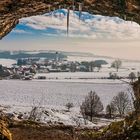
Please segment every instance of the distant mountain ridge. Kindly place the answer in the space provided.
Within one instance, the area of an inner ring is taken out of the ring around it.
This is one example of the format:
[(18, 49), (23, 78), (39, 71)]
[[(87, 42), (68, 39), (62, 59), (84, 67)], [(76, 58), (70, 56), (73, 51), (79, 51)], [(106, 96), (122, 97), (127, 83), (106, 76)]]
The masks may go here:
[[(15, 59), (26, 58), (30, 58), (34, 57), (39, 58), (43, 58), (52, 59), (56, 59), (56, 53), (43, 52), (39, 52), (34, 54), (30, 54), (25, 52), (20, 52), (15, 54), (11, 54), (11, 52), (9, 51), (3, 51), (5, 52), (0, 52), (0, 58), (9, 59)], [(58, 53), (58, 57), (61, 58), (66, 58), (67, 56), (61, 53)]]

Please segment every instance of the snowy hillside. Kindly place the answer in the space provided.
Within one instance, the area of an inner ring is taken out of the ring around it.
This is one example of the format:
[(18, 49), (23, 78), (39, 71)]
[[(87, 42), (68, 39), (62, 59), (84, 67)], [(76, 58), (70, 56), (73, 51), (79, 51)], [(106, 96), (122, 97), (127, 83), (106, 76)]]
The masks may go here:
[[(136, 23), (129, 21), (125, 21), (117, 17), (108, 17), (97, 15), (92, 15), (86, 12), (82, 12), (81, 20), (79, 20), (79, 12), (75, 11), (76, 12), (70, 11), (70, 32), (69, 36), (74, 37), (83, 37), (97, 39), (135, 39), (139, 38), (140, 34), (140, 26)], [(67, 10), (63, 9), (62, 9), (51, 12), (52, 13), (47, 13), (43, 15), (30, 17), (21, 19), (19, 24), (12, 33), (13, 34), (20, 34), (28, 36), (30, 35), (41, 36), (57, 36), (59, 35), (64, 36), (66, 35), (67, 15)]]

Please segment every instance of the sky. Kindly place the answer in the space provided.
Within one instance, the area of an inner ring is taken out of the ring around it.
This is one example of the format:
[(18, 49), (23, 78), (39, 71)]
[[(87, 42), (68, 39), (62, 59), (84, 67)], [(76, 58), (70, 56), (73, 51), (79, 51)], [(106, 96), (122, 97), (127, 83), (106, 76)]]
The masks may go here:
[(70, 16), (70, 25), (69, 36), (66, 35), (66, 23), (67, 23), (66, 19), (67, 12), (64, 8), (60, 10), (57, 10), (51, 13), (46, 13), (45, 15), (37, 16), (30, 17), (21, 19), (19, 24), (16, 27), (10, 34), (0, 41), (0, 50), (53, 50), (71, 52), (85, 52), (92, 53), (96, 55), (107, 56), (112, 56), (110, 57), (138, 60), (140, 60), (140, 54), (139, 56), (140, 48), (140, 26), (136, 23), (129, 21), (124, 21), (116, 17), (106, 17), (98, 15), (91, 15), (87, 12), (83, 12), (80, 21), (79, 18), (79, 13), (71, 11)]

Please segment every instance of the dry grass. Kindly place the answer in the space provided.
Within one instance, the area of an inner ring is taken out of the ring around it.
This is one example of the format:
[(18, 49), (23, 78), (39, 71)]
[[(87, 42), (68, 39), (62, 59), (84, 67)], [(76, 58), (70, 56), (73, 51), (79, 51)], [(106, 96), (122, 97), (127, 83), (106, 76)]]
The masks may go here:
[(10, 130), (12, 134), (13, 140), (74, 140), (73, 135), (73, 131), (72, 127), (68, 126), (54, 126), (48, 127), (50, 126), (43, 126), (36, 124), (26, 124), (24, 121), (23, 126), (20, 122), (20, 124), (13, 125), (10, 129)]

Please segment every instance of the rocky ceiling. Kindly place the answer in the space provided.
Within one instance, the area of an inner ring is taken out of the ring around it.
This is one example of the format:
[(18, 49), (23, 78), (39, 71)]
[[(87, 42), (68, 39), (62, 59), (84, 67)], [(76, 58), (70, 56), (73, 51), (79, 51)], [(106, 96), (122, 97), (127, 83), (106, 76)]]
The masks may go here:
[[(60, 8), (65, 8), (69, 7), (72, 8), (73, 0), (0, 0), (0, 39), (1, 39), (9, 33), (18, 23), (20, 18), (25, 17), (29, 17), (29, 16), (42, 14), (49, 11), (50, 10), (52, 10)], [(126, 20), (132, 20), (140, 24), (140, 0), (75, 0), (75, 6), (78, 11), (79, 3), (82, 3), (84, 12), (85, 11), (87, 11), (93, 14), (98, 14), (110, 16), (117, 16)]]

